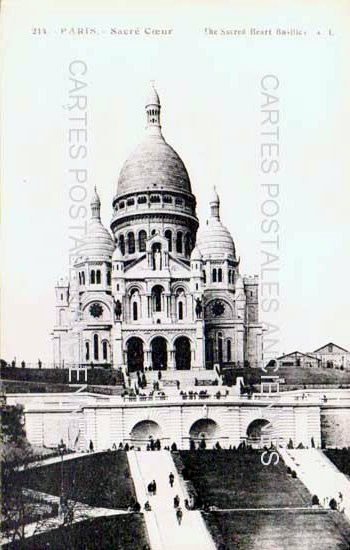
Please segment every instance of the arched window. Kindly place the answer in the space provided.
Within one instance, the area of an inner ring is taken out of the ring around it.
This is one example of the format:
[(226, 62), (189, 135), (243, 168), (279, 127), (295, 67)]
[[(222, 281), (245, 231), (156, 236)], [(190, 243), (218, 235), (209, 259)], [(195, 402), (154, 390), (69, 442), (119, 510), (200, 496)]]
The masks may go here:
[(176, 241), (176, 252), (178, 253), (182, 253), (183, 251), (183, 234), (182, 232), (178, 232), (177, 234)]
[(138, 306), (136, 301), (134, 301), (132, 306), (133, 310), (133, 319), (135, 322), (138, 318)]
[(94, 359), (97, 361), (99, 358), (98, 338), (98, 336), (96, 333), (94, 336)]
[(90, 358), (90, 346), (89, 342), (86, 342), (85, 345), (85, 358), (87, 362)]
[(180, 301), (178, 303), (178, 318), (179, 320), (183, 320), (183, 303), (184, 302)]
[(107, 341), (103, 341), (102, 346), (103, 361), (107, 361), (108, 357), (108, 346)]
[(81, 277), (81, 273), (79, 271), (79, 285), (81, 285), (82, 281)]
[(212, 282), (216, 282), (217, 280), (217, 270), (214, 268), (212, 272)]
[(96, 283), (99, 284), (101, 283), (101, 272), (102, 271), (98, 270), (96, 272)]
[(232, 281), (232, 273), (230, 269), (228, 272), (228, 282), (231, 283)]
[(82, 284), (85, 285), (85, 272), (82, 272)]
[(139, 252), (144, 252), (146, 249), (146, 243), (147, 235), (146, 231), (142, 230), (139, 233), (138, 238), (138, 242)]
[(122, 255), (126, 254), (125, 253), (125, 240), (123, 235), (120, 235), (119, 240), (119, 245)]
[(90, 273), (90, 284), (95, 284), (95, 272), (93, 269)]
[(164, 235), (168, 242), (168, 248), (169, 252), (172, 252), (172, 232), (170, 230), (166, 230)]
[(218, 362), (221, 363), (222, 363), (223, 359), (223, 337), (221, 332), (219, 332), (218, 335), (218, 341), (217, 339), (218, 345)]
[(111, 272), (109, 271), (107, 271), (107, 279), (106, 277), (107, 282), (107, 286), (110, 286), (111, 284)]
[(128, 253), (131, 254), (135, 253), (135, 239), (134, 234), (135, 233), (132, 232), (128, 233)]
[(230, 362), (231, 360), (231, 340), (227, 340), (227, 361)]
[(207, 271), (203, 270), (203, 281), (205, 285), (206, 283), (206, 272)]
[(218, 270), (218, 282), (222, 282), (222, 270), (220, 267)]
[(188, 233), (186, 234), (185, 243), (185, 254), (186, 256), (190, 256), (191, 252), (191, 245), (192, 241), (190, 233)]
[(158, 312), (162, 311), (162, 299), (163, 287), (159, 285), (156, 285), (152, 290), (152, 295), (153, 311)]

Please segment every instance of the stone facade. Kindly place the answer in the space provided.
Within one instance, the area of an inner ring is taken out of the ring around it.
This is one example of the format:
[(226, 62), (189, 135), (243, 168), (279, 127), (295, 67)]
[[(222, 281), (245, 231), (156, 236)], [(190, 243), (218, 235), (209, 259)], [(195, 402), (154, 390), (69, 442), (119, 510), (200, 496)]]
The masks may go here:
[(220, 220), (220, 200), (214, 188), (210, 203), (210, 217), (206, 225), (197, 232), (199, 224), (196, 213), (196, 201), (187, 171), (181, 159), (163, 137), (160, 124), (160, 100), (153, 87), (146, 103), (147, 124), (145, 138), (125, 163), (120, 173), (116, 195), (113, 200), (112, 236), (102, 224), (100, 216), (100, 200), (95, 190), (91, 203), (91, 218), (85, 241), (76, 259), (71, 279), (61, 279), (56, 286), (56, 323), (52, 334), (54, 363), (59, 366), (75, 364), (86, 365), (111, 365), (131, 371), (146, 369), (194, 369), (213, 368), (215, 364), (260, 366), (262, 359), (262, 326), (259, 321), (258, 277), (241, 277), (233, 238)]

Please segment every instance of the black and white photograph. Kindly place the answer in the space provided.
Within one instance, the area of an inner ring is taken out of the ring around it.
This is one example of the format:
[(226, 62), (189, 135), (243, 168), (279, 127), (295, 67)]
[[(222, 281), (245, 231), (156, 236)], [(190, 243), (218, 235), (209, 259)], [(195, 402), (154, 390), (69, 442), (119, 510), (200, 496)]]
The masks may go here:
[(350, 253), (348, 129), (350, 124), (349, 1), (270, 0), (168, 1), (150, 0), (3, 0), (0, 13), (1, 69), (1, 364), (0, 368), (1, 446), (1, 548), (13, 550), (350, 550), (350, 375), (349, 290)]

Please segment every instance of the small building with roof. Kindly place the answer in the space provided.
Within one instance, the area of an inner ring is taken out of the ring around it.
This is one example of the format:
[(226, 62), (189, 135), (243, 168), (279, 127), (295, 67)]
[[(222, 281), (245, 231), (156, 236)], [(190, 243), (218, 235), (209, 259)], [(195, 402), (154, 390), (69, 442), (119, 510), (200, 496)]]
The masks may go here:
[(320, 361), (317, 357), (312, 354), (309, 354), (298, 351), (293, 352), (289, 353), (276, 358), (277, 363), (278, 367), (320, 367)]
[(350, 369), (350, 351), (340, 346), (333, 343), (334, 342), (330, 342), (316, 349), (312, 354), (319, 359), (323, 367), (334, 368)]

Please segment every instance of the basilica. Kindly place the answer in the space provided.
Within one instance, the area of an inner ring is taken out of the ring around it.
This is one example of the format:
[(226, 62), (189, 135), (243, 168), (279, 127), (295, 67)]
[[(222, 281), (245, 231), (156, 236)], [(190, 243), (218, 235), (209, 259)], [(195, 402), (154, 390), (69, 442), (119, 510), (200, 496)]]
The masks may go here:
[(60, 279), (56, 286), (56, 319), (52, 334), (54, 366), (111, 366), (132, 372), (146, 369), (159, 370), (213, 369), (215, 365), (237, 367), (249, 366), (256, 367), (262, 364), (263, 332), (259, 317), (258, 276), (244, 277), (240, 275), (239, 262), (232, 237), (220, 219), (220, 199), (214, 187), (210, 199), (210, 217), (200, 229), (196, 211), (196, 201), (185, 165), (179, 156), (163, 137), (160, 118), (161, 106), (157, 91), (152, 85), (145, 105), (147, 121), (144, 138), (124, 164), (120, 172), (116, 194), (113, 200), (113, 216), (109, 232), (101, 222), (99, 197), (95, 188), (91, 201), (91, 216), (84, 242), (80, 248), (69, 279)]

